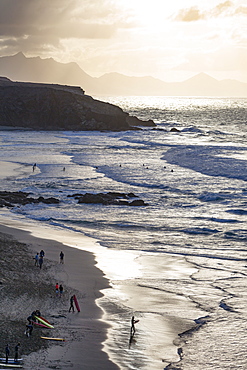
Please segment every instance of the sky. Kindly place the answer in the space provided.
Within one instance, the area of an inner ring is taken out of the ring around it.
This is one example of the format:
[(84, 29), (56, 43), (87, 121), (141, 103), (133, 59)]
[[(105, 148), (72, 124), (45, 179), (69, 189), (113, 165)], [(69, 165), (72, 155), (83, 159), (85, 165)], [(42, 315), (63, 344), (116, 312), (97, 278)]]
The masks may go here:
[(236, 79), (243, 82), (247, 82), (247, 0), (241, 0), (89, 0), (0, 0), (0, 56), (12, 55), (21, 51), (28, 57), (52, 58), (61, 63), (76, 62), (87, 73), (93, 77), (98, 77), (106, 73), (116, 72), (130, 76), (152, 76), (167, 82), (182, 81), (199, 73), (204, 72), (219, 80), (226, 79)]

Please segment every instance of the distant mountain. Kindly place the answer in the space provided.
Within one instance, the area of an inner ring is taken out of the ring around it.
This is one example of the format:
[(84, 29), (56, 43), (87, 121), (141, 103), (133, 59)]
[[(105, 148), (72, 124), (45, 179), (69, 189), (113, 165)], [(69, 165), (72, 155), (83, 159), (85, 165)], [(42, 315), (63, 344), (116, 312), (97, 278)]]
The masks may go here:
[(38, 57), (26, 58), (22, 52), (15, 55), (0, 57), (0, 76), (4, 76), (16, 81), (30, 82), (53, 83), (67, 85), (74, 85), (82, 87), (88, 95), (146, 95), (175, 96), (212, 96), (247, 97), (247, 84), (234, 80), (227, 80), (219, 81), (211, 77), (204, 73), (201, 73), (185, 81), (181, 82), (169, 83), (149, 76), (141, 77), (131, 77), (116, 73), (109, 73), (97, 78), (92, 77), (85, 72), (75, 63), (60, 63), (51, 58), (45, 59)]

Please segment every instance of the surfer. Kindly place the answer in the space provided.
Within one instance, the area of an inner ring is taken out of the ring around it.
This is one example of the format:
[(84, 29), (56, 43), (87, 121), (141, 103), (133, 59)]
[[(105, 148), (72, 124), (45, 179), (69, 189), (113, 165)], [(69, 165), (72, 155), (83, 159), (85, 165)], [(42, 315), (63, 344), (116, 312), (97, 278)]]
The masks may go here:
[(131, 323), (131, 336), (134, 336), (136, 330), (135, 327), (135, 323), (136, 323), (140, 320), (135, 320), (134, 316), (132, 316)]
[(17, 362), (18, 360), (18, 354), (20, 343), (18, 343), (15, 347), (15, 353), (14, 362)]
[(60, 255), (60, 263), (63, 264), (64, 262), (64, 254), (61, 250)]
[(8, 362), (8, 360), (10, 352), (8, 344), (7, 344), (5, 349), (6, 361), (6, 365)]
[(72, 310), (74, 313), (74, 296), (71, 296), (70, 301), (70, 305), (69, 312)]
[(44, 250), (42, 249), (40, 252), (40, 257), (42, 257), (43, 258), (45, 254)]

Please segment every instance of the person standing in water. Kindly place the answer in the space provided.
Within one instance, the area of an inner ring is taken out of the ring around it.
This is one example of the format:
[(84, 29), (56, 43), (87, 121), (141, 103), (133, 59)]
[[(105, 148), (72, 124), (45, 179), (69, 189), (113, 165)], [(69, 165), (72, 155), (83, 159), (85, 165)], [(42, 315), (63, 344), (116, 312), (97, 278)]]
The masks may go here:
[(135, 320), (134, 316), (132, 316), (131, 323), (131, 336), (134, 336), (136, 329), (135, 330), (135, 325), (138, 321), (139, 323), (139, 320)]

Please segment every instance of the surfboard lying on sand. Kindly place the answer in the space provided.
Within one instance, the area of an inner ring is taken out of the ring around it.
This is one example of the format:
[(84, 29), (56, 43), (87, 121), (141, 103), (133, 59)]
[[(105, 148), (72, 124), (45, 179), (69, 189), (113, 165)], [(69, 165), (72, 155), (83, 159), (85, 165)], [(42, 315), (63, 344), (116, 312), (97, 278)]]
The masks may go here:
[(23, 366), (18, 364), (6, 363), (8, 364), (4, 363), (1, 363), (0, 366), (2, 367), (17, 368), (22, 368)]
[(50, 328), (54, 328), (54, 326), (52, 325), (46, 320), (38, 316), (35, 316), (36, 319), (44, 325)]
[(40, 338), (48, 340), (62, 341), (66, 341), (65, 340), (64, 338), (60, 338), (46, 337), (41, 336)]
[(77, 311), (80, 312), (80, 308), (79, 304), (75, 295), (74, 296), (74, 300)]

